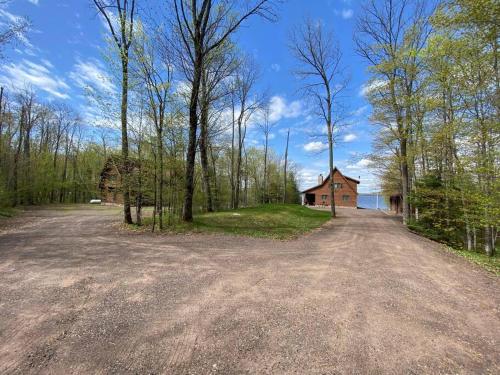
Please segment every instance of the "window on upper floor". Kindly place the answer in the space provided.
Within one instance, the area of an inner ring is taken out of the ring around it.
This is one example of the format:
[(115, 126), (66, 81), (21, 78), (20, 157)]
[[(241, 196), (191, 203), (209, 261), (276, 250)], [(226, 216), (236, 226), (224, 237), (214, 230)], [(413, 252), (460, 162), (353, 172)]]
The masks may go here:
[(337, 189), (341, 189), (343, 185), (341, 184), (343, 183), (334, 183), (334, 188)]
[(342, 197), (342, 201), (348, 201), (350, 200), (350, 196), (348, 195), (343, 195)]

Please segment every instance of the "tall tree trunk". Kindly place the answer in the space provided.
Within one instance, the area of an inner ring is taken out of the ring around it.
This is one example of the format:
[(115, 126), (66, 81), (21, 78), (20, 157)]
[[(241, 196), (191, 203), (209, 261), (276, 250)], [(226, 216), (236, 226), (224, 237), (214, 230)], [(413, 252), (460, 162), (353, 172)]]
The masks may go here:
[(197, 110), (198, 108), (198, 100), (200, 85), (202, 70), (202, 54), (200, 50), (201, 46), (197, 46), (194, 68), (193, 81), (190, 99), (189, 112), (189, 136), (186, 160), (186, 169), (185, 192), (183, 212), (183, 220), (187, 222), (192, 222), (193, 218), (193, 213), (192, 208), (193, 204), (194, 184), (195, 161), (196, 155), (197, 134), (198, 118)]
[(61, 178), (61, 187), (59, 197), (59, 203), (63, 203), (64, 202), (65, 190), (65, 185), (67, 177), (67, 167), (69, 155), (69, 138), (70, 137), (66, 136), (66, 140), (65, 155), (64, 159), (63, 170)]
[(22, 106), (21, 111), (19, 125), (19, 137), (16, 152), (14, 159), (14, 163), (12, 183), (12, 189), (15, 193), (15, 204), (18, 205), (20, 204), (19, 183), (19, 171), (20, 167), (19, 167), (24, 134), (24, 130), (26, 119), (26, 110), (24, 106)]
[(398, 131), (398, 135), (400, 146), (400, 155), (399, 162), (402, 187), (403, 221), (404, 225), (408, 223), (410, 217), (409, 196), (409, 175), (408, 166), (407, 143), (407, 132), (401, 112), (396, 93), (394, 78), (391, 78), (389, 83), (392, 106), (396, 116), (396, 123)]
[(329, 86), (327, 85), (327, 118), (327, 125), (329, 153), (330, 189), (330, 203), (331, 215), (334, 219), (336, 217), (335, 194), (334, 171), (334, 155), (333, 134), (332, 117), (331, 119), (332, 104), (330, 100), (331, 96)]
[(4, 88), (2, 87), (0, 87), (0, 159), (2, 156), (2, 145), (3, 125), (3, 107), (4, 109), (3, 102), (3, 96)]
[[(57, 169), (57, 158), (59, 150), (61, 134), (60, 135), (60, 131), (58, 128), (58, 133), (57, 135), (53, 158), (53, 170), (54, 180), (56, 179)], [(55, 198), (55, 187), (53, 186), (51, 190), (50, 197), (50, 202), (54, 204)], [(55, 180), (53, 183), (54, 184)]]
[(248, 156), (245, 148), (244, 152), (245, 158), (245, 170), (244, 189), (244, 203), (245, 207), (248, 207)]
[[(239, 206), (240, 195), (241, 183), (241, 176), (242, 160), (243, 142), (242, 127), (243, 115), (240, 115), (238, 122), (238, 145), (237, 156), (236, 167), (235, 194), (235, 198), (234, 207), (236, 210)], [(244, 108), (244, 103), (242, 105)]]
[(156, 212), (158, 204), (158, 167), (157, 156), (154, 152), (154, 150), (153, 149), (154, 165), (155, 165), (154, 172), (154, 200), (153, 213), (152, 220), (153, 218), (152, 227), (152, 232), (156, 231), (155, 230), (156, 224)]
[(409, 178), (407, 158), (407, 142), (404, 136), (400, 141), (400, 149), (401, 153), (400, 158), (400, 169), (402, 182), (403, 214), (403, 223), (406, 224), (408, 223), (410, 217), (409, 196)]
[(285, 151), (284, 170), (284, 185), (283, 198), (283, 202), (284, 204), (287, 203), (287, 169), (288, 157), (289, 137), (290, 133), (290, 129), (288, 129), (287, 134), (287, 138)]
[(214, 187), (213, 191), (214, 205), (214, 210), (218, 209), (219, 205), (219, 191), (218, 176), (216, 166), (216, 161), (214, 155), (213, 150), (211, 146), (209, 146), (211, 159), (212, 167), (212, 172)]
[(206, 206), (207, 212), (213, 212), (213, 200), (211, 188), (210, 175), (210, 169), (208, 157), (208, 138), (209, 104), (207, 98), (207, 94), (205, 86), (203, 88), (203, 93), (201, 103), (200, 130), (200, 138), (199, 142), (202, 171), (203, 188), (204, 188), (206, 199)]
[(160, 123), (157, 129), (157, 144), (158, 154), (157, 158), (159, 166), (157, 175), (158, 181), (157, 185), (158, 191), (156, 195), (158, 200), (158, 206), (156, 210), (159, 216), (159, 226), (160, 230), (163, 230), (163, 213), (164, 201), (163, 197), (164, 183), (164, 160), (163, 156), (164, 152), (163, 141), (163, 114), (159, 118)]
[(263, 192), (262, 203), (269, 203), (268, 184), (268, 135), (268, 131), (266, 131), (265, 133), (265, 137), (264, 158), (264, 166), (263, 187)]
[(234, 161), (235, 151), (235, 105), (234, 100), (232, 100), (232, 127), (231, 150), (230, 162), (231, 166), (230, 176), (231, 194), (231, 208), (235, 209), (235, 189), (236, 191), (235, 183), (235, 175), (234, 177), (235, 171), (234, 167), (235, 165)]
[(141, 152), (141, 143), (139, 140), (138, 145), (138, 153), (139, 167), (137, 181), (136, 205), (136, 223), (138, 226), (142, 226), (142, 170), (143, 162)]
[(122, 57), (122, 87), (121, 110), (121, 137), (122, 155), (123, 163), (122, 184), (124, 207), (124, 222), (128, 224), (132, 224), (130, 197), (130, 164), (129, 155), (128, 132), (127, 123), (128, 101), (128, 51), (126, 51)]

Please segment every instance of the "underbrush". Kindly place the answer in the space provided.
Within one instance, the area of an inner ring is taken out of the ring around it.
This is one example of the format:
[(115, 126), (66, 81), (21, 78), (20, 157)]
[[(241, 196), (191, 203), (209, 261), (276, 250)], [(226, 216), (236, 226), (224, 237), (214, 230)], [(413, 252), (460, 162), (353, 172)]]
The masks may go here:
[(499, 250), (497, 246), (494, 256), (489, 256), (483, 252), (475, 251), (470, 251), (463, 248), (461, 239), (452, 237), (438, 228), (431, 228), (420, 225), (417, 221), (413, 221), (408, 224), (409, 229), (429, 239), (445, 244), (447, 249), (451, 252), (465, 258), (469, 261), (478, 265), (500, 276), (500, 259)]

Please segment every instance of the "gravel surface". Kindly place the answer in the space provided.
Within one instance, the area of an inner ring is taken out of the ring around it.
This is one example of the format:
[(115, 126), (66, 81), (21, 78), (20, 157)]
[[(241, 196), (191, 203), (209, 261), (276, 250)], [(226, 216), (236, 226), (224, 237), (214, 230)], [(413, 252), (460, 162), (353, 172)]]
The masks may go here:
[(308, 235), (288, 242), (215, 235), (186, 235), (166, 236), (122, 232), (119, 228), (119, 212), (115, 209), (81, 209), (74, 210), (37, 210), (26, 212), (0, 231), (0, 374), (386, 374), (500, 374), (500, 279), (406, 230), (395, 218), (370, 210), (341, 209), (339, 218)]

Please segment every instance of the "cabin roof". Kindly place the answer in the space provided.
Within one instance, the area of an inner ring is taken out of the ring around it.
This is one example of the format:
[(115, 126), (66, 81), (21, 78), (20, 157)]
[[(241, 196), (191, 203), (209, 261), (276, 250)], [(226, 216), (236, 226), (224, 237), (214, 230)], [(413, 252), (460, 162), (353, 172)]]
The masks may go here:
[[(330, 173), (323, 181), (322, 183), (307, 189), (301, 192), (302, 193), (306, 193), (313, 190), (317, 189), (325, 185), (329, 179), (330, 177)], [(345, 175), (344, 176), (336, 166), (333, 173), (337, 172), (342, 176), (347, 179), (352, 181), (359, 185), (360, 181)]]

